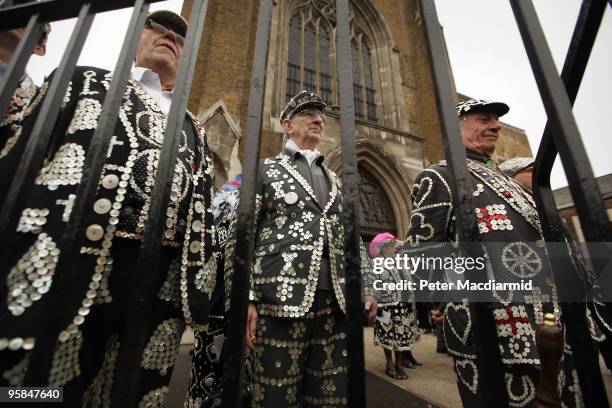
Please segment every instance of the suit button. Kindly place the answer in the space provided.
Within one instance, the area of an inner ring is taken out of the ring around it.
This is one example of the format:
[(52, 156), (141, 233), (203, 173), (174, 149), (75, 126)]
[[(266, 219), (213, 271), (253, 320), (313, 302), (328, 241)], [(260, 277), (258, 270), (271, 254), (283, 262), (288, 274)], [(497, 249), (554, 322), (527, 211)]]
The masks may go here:
[(112, 189), (116, 187), (119, 183), (119, 179), (116, 175), (112, 174), (110, 174), (105, 176), (102, 180), (102, 185), (107, 189)]
[(105, 198), (102, 198), (97, 200), (94, 204), (94, 211), (99, 214), (104, 214), (110, 211), (112, 207), (112, 205), (111, 201)]
[(91, 224), (93, 225), (88, 226), (86, 230), (86, 236), (89, 240), (93, 241), (97, 241), (101, 239), (102, 238), (104, 234), (104, 230), (100, 225), (96, 224)]

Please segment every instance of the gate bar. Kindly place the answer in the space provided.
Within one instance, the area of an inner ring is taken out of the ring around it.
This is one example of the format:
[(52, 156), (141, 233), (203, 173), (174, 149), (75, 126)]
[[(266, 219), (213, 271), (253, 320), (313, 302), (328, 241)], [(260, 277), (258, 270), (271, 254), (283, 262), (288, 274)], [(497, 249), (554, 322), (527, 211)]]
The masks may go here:
[[(46, 153), (62, 103), (69, 82), (94, 18), (91, 8), (91, 3), (83, 3), (77, 21), (59, 65), (54, 74), (31, 132), (21, 136), (26, 144), (15, 172), (15, 176), (5, 196), (0, 215), (0, 259), (8, 259), (12, 249), (11, 241), (23, 208), (27, 200)], [(0, 281), (0, 294), (6, 284), (6, 281)]]
[(41, 35), (43, 29), (39, 14), (35, 13), (30, 17), (24, 32), (13, 55), (0, 84), (0, 113), (4, 118), (4, 113), (6, 112), (13, 95), (22, 77), (32, 52)]
[[(606, 6), (605, 0), (584, 0), (577, 21), (562, 71), (561, 78), (564, 84), (571, 104), (575, 101), (604, 13)], [(550, 123), (547, 122), (537, 154), (534, 169), (534, 194), (538, 207), (542, 209), (540, 216), (540, 220), (547, 220), (543, 224), (543, 228), (550, 228), (554, 235), (559, 238), (553, 241), (562, 242), (562, 232), (561, 223), (556, 206), (550, 184), (550, 175), (558, 152), (553, 138), (553, 134)]]
[[(126, 328), (121, 338), (117, 366), (117, 375), (113, 385), (113, 401), (119, 401), (121, 406), (133, 407), (138, 404), (137, 393), (141, 370), (139, 365), (149, 335), (148, 330), (151, 326), (153, 309), (152, 304), (158, 290), (159, 262), (165, 215), (169, 200), (170, 190), (174, 178), (177, 155), (185, 120), (187, 106), (208, 4), (208, 0), (194, 0), (191, 10), (187, 34), (183, 48), (183, 54), (180, 64), (170, 110), (168, 117), (160, 156), (141, 245), (138, 255), (137, 267), (134, 278), (135, 287), (133, 296), (127, 310)], [(200, 146), (202, 165), (208, 153)], [(196, 145), (199, 139), (195, 133)]]
[[(474, 215), (473, 196), (473, 184), (467, 169), (467, 155), (460, 134), (459, 123), (455, 106), (454, 95), (443, 35), (434, 2), (429, 0), (419, 0), (420, 8), (427, 40), (432, 69), (432, 73), (445, 149), (445, 156), (453, 179), (451, 183), (453, 206), (460, 243), (474, 243), (481, 242)], [(472, 314), (473, 333), (479, 333), (473, 336), (476, 348), (477, 364), (481, 374), (480, 381), (486, 406), (507, 406), (507, 394), (504, 380), (504, 372), (498, 343), (497, 332), (490, 303), (478, 302), (470, 302), (470, 310)], [(486, 271), (479, 274), (474, 271), (466, 271), (470, 280), (482, 281), (486, 279)], [(483, 253), (470, 255), (481, 257)]]
[[(2, 20), (0, 23), (0, 31), (23, 27), (27, 24), (30, 18), (34, 14), (39, 14), (40, 21), (49, 22), (74, 18), (78, 15), (81, 8), (82, 1), (66, 0), (31, 0), (30, 3), (15, 5), (7, 7), (1, 7), (2, 13)], [(95, 14), (134, 6), (136, 0), (93, 0), (91, 3), (92, 10)], [(164, 0), (150, 0), (149, 3), (156, 3)]]
[(581, 210), (578, 214), (588, 242), (608, 242), (612, 240), (612, 233), (603, 201), (598, 185), (595, 180), (592, 170), (572, 113), (572, 107), (563, 83), (559, 77), (551, 54), (531, 0), (511, 0), (511, 3), (542, 99), (547, 112), (552, 133), (569, 181), (569, 186), (576, 208)]
[(245, 352), (246, 321), (249, 299), (249, 279), (250, 269), (253, 258), (254, 226), (253, 215), (255, 211), (255, 202), (258, 179), (260, 140), (266, 80), (266, 69), (269, 47), (273, 0), (259, 0), (256, 36), (252, 67), (252, 75), (245, 140), (243, 169), (239, 203), (236, 210), (235, 235), (236, 239), (233, 266), (231, 301), (228, 317), (223, 364), (223, 385), (222, 406), (237, 408), (242, 406), (241, 401)]
[[(575, 101), (603, 16), (606, 6), (605, 0), (585, 0), (582, 4), (561, 75), (571, 104)], [(544, 235), (547, 242), (564, 242), (562, 223), (557, 210), (550, 184), (550, 176), (557, 152), (550, 123), (547, 122), (536, 158), (534, 172), (534, 196), (542, 225)], [(590, 331), (586, 317), (585, 303), (568, 303), (562, 302), (561, 307), (570, 343), (573, 347), (581, 388), (604, 387), (598, 360), (598, 351), (591, 340)], [(569, 266), (564, 260), (570, 256), (569, 251), (553, 244), (548, 246), (552, 269), (562, 298), (569, 289), (581, 287), (577, 271), (573, 267), (572, 274), (561, 274)], [(599, 400), (596, 406), (608, 407), (608, 401)], [(588, 389), (589, 396), (594, 392)]]
[(343, 210), (342, 214), (344, 230), (344, 268), (346, 283), (345, 294), (346, 298), (348, 381), (348, 406), (352, 408), (365, 408), (366, 404), (365, 362), (364, 353), (363, 324), (363, 308), (361, 300), (360, 220), (359, 181), (355, 142), (356, 134), (351, 40), (350, 36), (348, 0), (336, 0), (337, 36), (337, 70), (339, 86), (340, 106), (340, 119), (342, 162), (342, 186)]
[[(119, 110), (130, 74), (131, 67), (147, 16), (150, 2), (146, 0), (136, 0), (124, 42), (115, 69), (109, 90), (105, 98), (101, 115), (86, 156), (81, 182), (78, 186), (70, 221), (67, 225), (60, 243), (61, 253), (57, 268), (61, 273), (54, 278), (54, 290), (49, 292), (46, 302), (47, 318), (42, 321), (37, 334), (37, 343), (32, 352), (24, 383), (26, 387), (47, 384), (51, 361), (59, 332), (64, 329), (65, 319), (72, 310), (76, 311), (81, 299), (79, 290), (88, 286), (90, 276), (78, 273), (77, 268), (80, 253), (74, 249), (79, 247), (83, 234), (87, 211), (92, 208), (111, 137), (118, 119)], [(69, 293), (73, 294), (71, 300)]]

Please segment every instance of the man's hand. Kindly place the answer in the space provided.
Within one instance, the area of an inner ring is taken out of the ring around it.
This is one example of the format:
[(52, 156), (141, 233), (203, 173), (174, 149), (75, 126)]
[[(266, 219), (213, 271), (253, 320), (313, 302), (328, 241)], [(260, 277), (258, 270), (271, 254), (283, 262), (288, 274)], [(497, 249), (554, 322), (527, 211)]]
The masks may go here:
[(248, 311), (246, 333), (246, 345), (252, 350), (254, 346), (256, 329), (257, 315), (255, 304), (249, 303), (248, 307)]
[(436, 325), (442, 323), (444, 316), (443, 312), (439, 309), (437, 308), (435, 308), (430, 311), (431, 319)]
[(368, 319), (371, 320), (375, 319), (377, 311), (377, 301), (374, 297), (370, 296), (365, 296), (364, 301), (364, 310), (368, 315)]

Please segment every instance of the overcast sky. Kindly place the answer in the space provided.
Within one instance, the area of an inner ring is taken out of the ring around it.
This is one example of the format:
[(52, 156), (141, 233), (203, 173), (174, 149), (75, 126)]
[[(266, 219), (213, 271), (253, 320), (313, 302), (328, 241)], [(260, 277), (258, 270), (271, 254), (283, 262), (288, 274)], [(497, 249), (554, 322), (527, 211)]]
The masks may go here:
[[(512, 109), (503, 119), (507, 123), (525, 130), (529, 138), (532, 151), (536, 153), (546, 121), (546, 116), (508, 0), (435, 0), (440, 21), (443, 26), (454, 76), (458, 91), (473, 97), (505, 101)], [(612, 43), (612, 20), (610, 7), (608, 7), (575, 105), (574, 114), (596, 176), (612, 173), (611, 145), (612, 113), (609, 100), (612, 95), (612, 54), (609, 50)], [(78, 64), (113, 69), (129, 20), (131, 8), (120, 11), (100, 14), (96, 18)], [(580, 7), (581, 0), (533, 0), (559, 71), (562, 66)], [(45, 58), (33, 56), (27, 69), (38, 84), (58, 64), (74, 24), (74, 20), (53, 23)], [(150, 10), (167, 9), (180, 13), (182, 0), (170, 0), (153, 4)], [(557, 162), (552, 177), (553, 188), (567, 185), (561, 165)]]

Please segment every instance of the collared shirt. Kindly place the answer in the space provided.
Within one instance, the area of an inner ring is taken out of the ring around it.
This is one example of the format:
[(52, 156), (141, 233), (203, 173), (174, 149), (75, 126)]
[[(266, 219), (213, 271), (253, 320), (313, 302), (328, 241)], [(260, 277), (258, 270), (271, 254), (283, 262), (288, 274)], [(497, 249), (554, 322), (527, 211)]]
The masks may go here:
[(132, 77), (146, 88), (154, 99), (164, 114), (168, 114), (170, 110), (171, 102), (173, 91), (164, 91), (162, 87), (159, 75), (150, 69), (148, 68), (135, 66), (132, 70)]
[(304, 156), (310, 165), (312, 165), (312, 162), (319, 157), (322, 157), (321, 153), (315, 148), (314, 150), (304, 149), (300, 149), (294, 141), (290, 139), (288, 139), (285, 145), (285, 148), (293, 152), (298, 152)]

